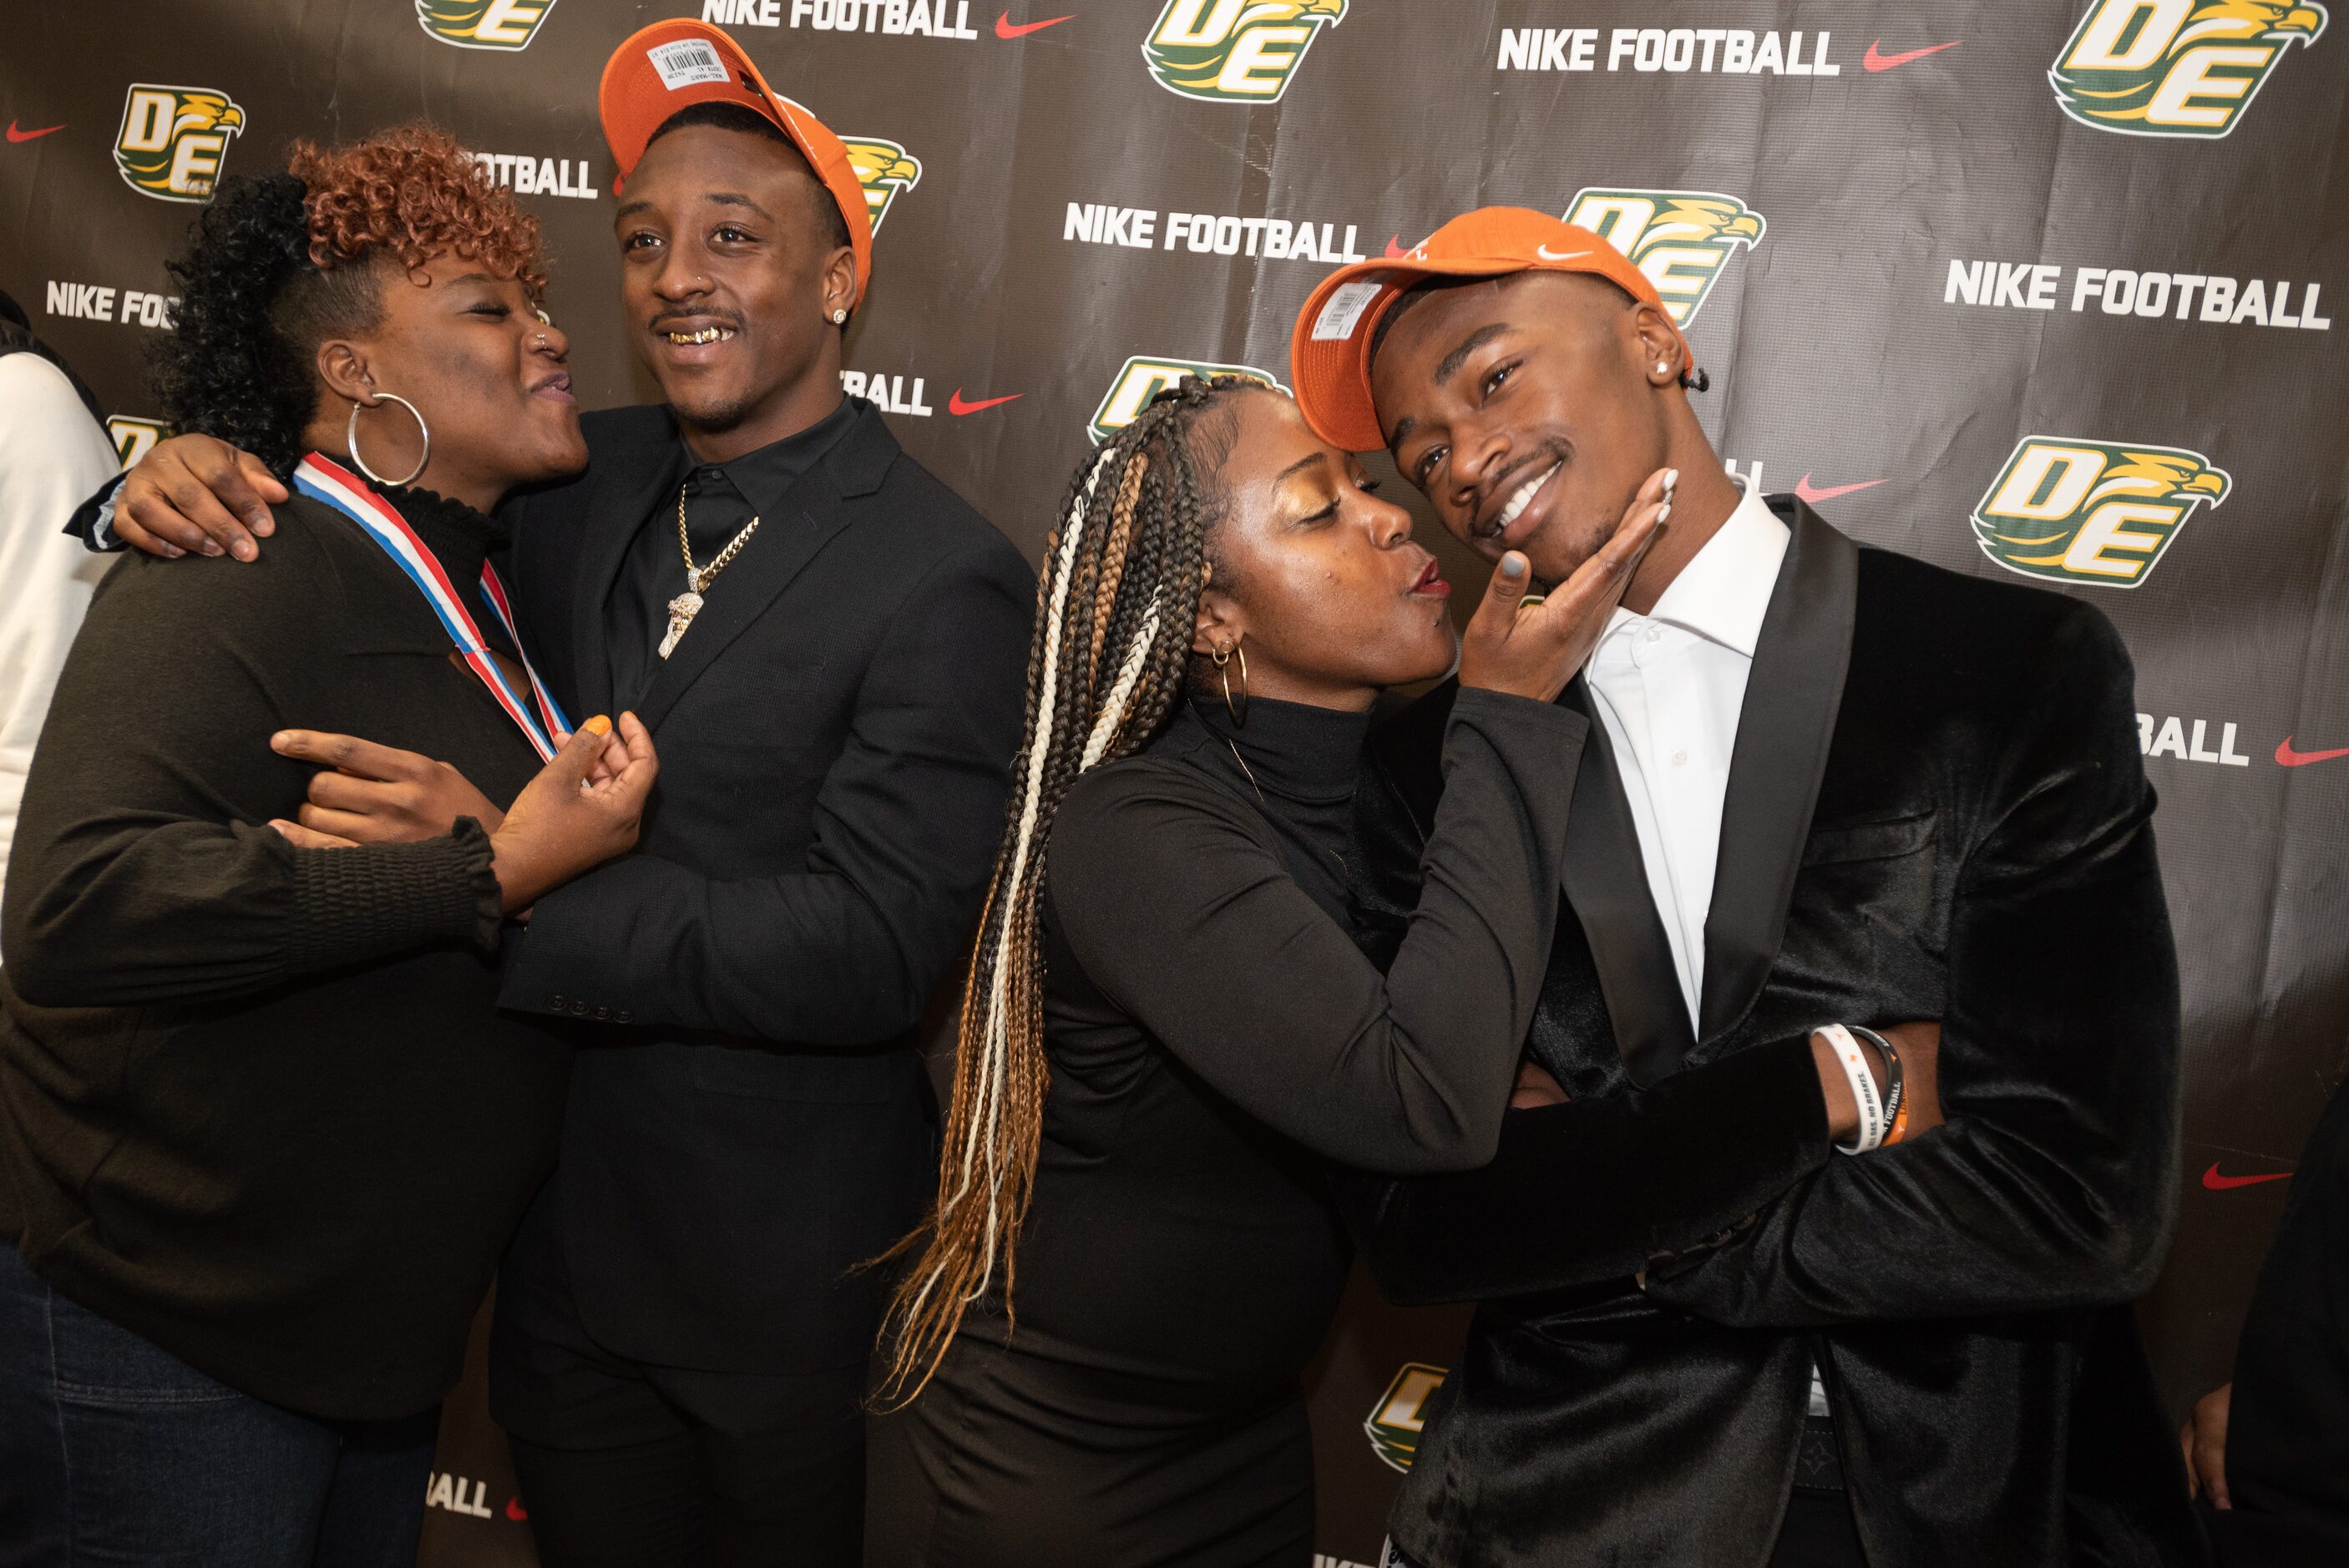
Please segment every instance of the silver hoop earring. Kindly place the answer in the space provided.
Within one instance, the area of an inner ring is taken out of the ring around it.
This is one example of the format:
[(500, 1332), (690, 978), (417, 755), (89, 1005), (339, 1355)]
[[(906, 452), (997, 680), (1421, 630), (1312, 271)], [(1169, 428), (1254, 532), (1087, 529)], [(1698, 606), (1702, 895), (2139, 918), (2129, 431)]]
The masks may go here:
[(848, 317), (848, 312), (843, 308), (835, 308), (830, 318), (833, 324), (836, 325), (844, 325)]
[[(352, 460), (367, 477), (379, 485), (398, 486), (409, 484), (419, 476), (429, 463), (430, 446), (429, 430), (422, 416), (413, 404), (398, 395), (377, 392), (375, 404), (354, 403), (347, 427), (347, 449)], [(395, 480), (380, 475), (367, 463), (359, 450), (357, 424), (362, 407), (376, 407), (386, 401), (398, 403), (417, 421), (424, 449), (409, 476)]]

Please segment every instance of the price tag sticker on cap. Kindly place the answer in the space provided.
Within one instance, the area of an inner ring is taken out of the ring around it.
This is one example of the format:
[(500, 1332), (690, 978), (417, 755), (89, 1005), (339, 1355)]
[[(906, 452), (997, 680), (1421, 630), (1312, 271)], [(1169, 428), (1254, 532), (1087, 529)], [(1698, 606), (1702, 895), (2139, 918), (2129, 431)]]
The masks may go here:
[(726, 82), (729, 78), (726, 68), (714, 49), (699, 39), (687, 39), (654, 46), (646, 53), (667, 89), (676, 91), (696, 85)]

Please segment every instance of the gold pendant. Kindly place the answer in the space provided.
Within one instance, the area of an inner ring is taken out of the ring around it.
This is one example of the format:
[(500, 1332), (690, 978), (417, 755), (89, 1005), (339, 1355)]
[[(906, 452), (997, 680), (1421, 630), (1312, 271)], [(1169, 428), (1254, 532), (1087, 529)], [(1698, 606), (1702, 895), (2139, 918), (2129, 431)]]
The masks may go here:
[(704, 603), (698, 592), (689, 591), (671, 600), (667, 605), (669, 623), (667, 634), (657, 648), (658, 656), (667, 660), (686, 632)]

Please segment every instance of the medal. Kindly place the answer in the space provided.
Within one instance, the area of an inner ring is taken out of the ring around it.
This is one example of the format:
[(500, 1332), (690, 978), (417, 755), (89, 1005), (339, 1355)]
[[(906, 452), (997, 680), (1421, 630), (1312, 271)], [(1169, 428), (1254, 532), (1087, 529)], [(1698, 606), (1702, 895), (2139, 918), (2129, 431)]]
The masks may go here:
[(314, 451), (306, 455), (292, 473), (293, 489), (337, 511), (357, 524), (366, 537), (384, 550), (424, 595), (466, 664), (489, 689), (492, 696), (523, 731), (543, 760), (552, 758), (557, 749), (553, 737), (572, 727), (531, 664), (516, 631), (504, 589), (493, 568), (485, 560), (478, 585), (483, 598), (512, 638), (529, 681), (536, 710), (524, 701), (490, 655), (475, 623), (438, 558), (395, 508), (341, 466)]

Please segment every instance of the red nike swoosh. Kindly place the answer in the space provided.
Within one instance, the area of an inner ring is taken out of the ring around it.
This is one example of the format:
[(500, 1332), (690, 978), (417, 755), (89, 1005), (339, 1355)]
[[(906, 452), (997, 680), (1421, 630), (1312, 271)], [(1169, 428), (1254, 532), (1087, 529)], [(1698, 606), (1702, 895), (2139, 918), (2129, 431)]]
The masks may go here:
[(13, 118), (6, 129), (6, 139), (12, 143), (25, 142), (65, 129), (64, 123), (42, 129), (30, 130), (22, 130)]
[(1071, 15), (1037, 22), (1015, 25), (1009, 22), (1008, 11), (999, 16), (995, 28), (996, 35), (999, 39), (1012, 40), (1071, 19)]
[(2277, 746), (2275, 759), (2281, 766), (2298, 767), (2349, 755), (2349, 748), (2336, 748), (2305, 752), (2295, 750), (2292, 746), (2292, 738), (2288, 737)]
[(2265, 1182), (2289, 1179), (2292, 1172), (2286, 1171), (2239, 1176), (2228, 1176), (2220, 1174), (2218, 1161), (2214, 1161), (2202, 1176), (2202, 1185), (2209, 1191), (2222, 1191)]
[(1388, 242), (1384, 253), (1386, 258), (1392, 259), (1408, 255), (1409, 252), (1399, 244), (1400, 237), (1399, 232)]
[(525, 1521), (530, 1517), (520, 1498), (517, 1496), (509, 1500), (504, 1511), (507, 1519), (518, 1522)]
[(961, 390), (958, 387), (949, 397), (948, 411), (953, 416), (965, 416), (1022, 397), (1025, 394), (1015, 394), (968, 402), (963, 397)]
[(1880, 39), (1872, 42), (1866, 52), (1862, 63), (1865, 69), (1872, 73), (1888, 70), (1958, 45), (1962, 40), (1941, 44), (1888, 56), (1879, 53)]
[(1811, 476), (1807, 471), (1795, 488), (1795, 496), (1806, 504), (1816, 505), (1839, 496), (1873, 487), (1887, 481), (1879, 480), (1825, 488), (1814, 487), (1811, 483)]

